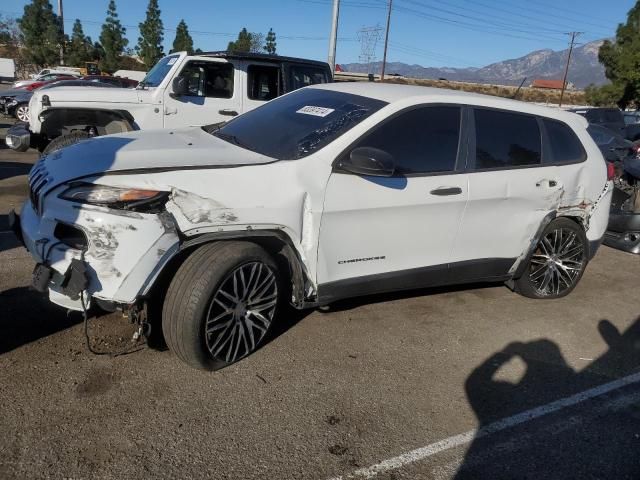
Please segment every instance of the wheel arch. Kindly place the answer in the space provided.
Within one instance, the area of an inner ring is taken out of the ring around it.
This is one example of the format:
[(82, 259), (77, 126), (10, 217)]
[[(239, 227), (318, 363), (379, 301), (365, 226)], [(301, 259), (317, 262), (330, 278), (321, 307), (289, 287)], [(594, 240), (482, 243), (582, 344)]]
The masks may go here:
[(164, 296), (171, 280), (182, 263), (199, 247), (206, 244), (216, 242), (245, 241), (254, 243), (265, 249), (275, 260), (280, 271), (286, 274), (284, 279), (288, 280), (287, 288), (290, 295), (289, 302), (296, 308), (301, 309), (315, 304), (313, 300), (308, 301), (307, 297), (315, 298), (316, 289), (303, 260), (291, 240), (286, 233), (276, 230), (255, 230), (251, 231), (235, 231), (211, 233), (207, 233), (183, 240), (172, 256), (167, 260), (142, 294), (146, 298), (158, 295)]
[[(554, 210), (546, 215), (540, 223), (526, 250), (518, 259), (514, 264), (509, 274), (515, 279), (519, 278), (525, 272), (528, 257), (532, 254), (542, 237), (544, 231), (550, 223), (559, 218), (565, 218), (570, 220), (577, 224), (586, 232), (585, 220), (582, 216), (573, 215), (569, 212), (565, 212)], [(588, 258), (592, 258), (592, 246), (587, 242), (587, 250)]]
[(84, 130), (91, 127), (96, 127), (98, 135), (104, 135), (114, 133), (121, 133), (138, 129), (131, 113), (125, 110), (94, 109), (86, 108), (76, 108), (60, 107), (58, 108), (50, 108), (43, 111), (40, 115), (42, 119), (41, 124), (40, 133), (45, 136), (51, 139), (66, 134), (70, 133), (75, 130)]

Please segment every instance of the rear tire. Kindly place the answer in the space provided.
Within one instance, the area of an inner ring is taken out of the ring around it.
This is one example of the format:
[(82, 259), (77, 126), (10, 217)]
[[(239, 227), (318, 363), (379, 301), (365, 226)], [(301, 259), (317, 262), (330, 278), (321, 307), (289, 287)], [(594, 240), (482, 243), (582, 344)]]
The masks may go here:
[(87, 132), (83, 131), (76, 131), (69, 134), (60, 136), (51, 141), (43, 150), (41, 156), (45, 156), (56, 151), (71, 145), (73, 145), (87, 139), (92, 138)]
[(540, 299), (551, 299), (563, 297), (571, 293), (581, 279), (588, 263), (588, 242), (583, 228), (575, 222), (567, 218), (558, 218), (550, 223), (545, 229), (535, 249), (527, 260), (527, 264), (523, 275), (515, 281), (516, 291), (526, 297)]
[(206, 370), (216, 370), (232, 364), (255, 351), (264, 341), (275, 317), (280, 292), (277, 266), (272, 257), (261, 247), (249, 242), (217, 242), (202, 246), (193, 252), (180, 267), (171, 282), (164, 301), (162, 317), (162, 330), (168, 347), (181, 360), (193, 367)]

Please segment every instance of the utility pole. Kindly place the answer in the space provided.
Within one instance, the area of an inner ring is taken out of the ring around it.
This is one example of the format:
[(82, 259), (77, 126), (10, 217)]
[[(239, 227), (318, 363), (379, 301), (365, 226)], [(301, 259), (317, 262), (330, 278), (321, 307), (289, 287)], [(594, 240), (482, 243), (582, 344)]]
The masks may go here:
[(569, 69), (572, 52), (575, 42), (576, 37), (582, 34), (582, 32), (571, 32), (566, 35), (571, 35), (571, 40), (565, 69), (562, 87), (559, 103), (559, 107), (563, 106), (562, 105), (564, 95), (567, 83)]
[(386, 65), (388, 46), (390, 27), (392, 8), (392, 4), (393, 0), (389, 0), (387, 21), (386, 28), (385, 40), (383, 58), (381, 73), (380, 81), (384, 81), (385, 75)]
[(338, 31), (339, 15), (339, 8), (340, 0), (333, 0), (332, 27), (330, 39), (329, 48), (328, 62), (333, 73), (335, 73), (336, 59), (337, 35)]
[(63, 0), (58, 0), (58, 16), (60, 24), (61, 35), (60, 52), (59, 50), (60, 61), (60, 65), (64, 65), (64, 28), (63, 5)]

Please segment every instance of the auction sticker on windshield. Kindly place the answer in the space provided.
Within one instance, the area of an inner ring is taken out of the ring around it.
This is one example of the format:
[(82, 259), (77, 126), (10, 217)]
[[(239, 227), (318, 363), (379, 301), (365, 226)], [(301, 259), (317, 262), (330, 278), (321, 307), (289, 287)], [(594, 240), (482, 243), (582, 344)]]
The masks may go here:
[(325, 117), (335, 111), (335, 109), (328, 108), (315, 106), (305, 106), (295, 112), (297, 113), (315, 116), (321, 117)]

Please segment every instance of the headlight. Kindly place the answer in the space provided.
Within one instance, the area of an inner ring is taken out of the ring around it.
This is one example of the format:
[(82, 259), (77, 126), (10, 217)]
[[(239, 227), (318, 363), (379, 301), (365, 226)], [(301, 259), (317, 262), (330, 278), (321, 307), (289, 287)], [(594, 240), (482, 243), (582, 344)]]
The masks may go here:
[(13, 106), (18, 104), (18, 101), (17, 100), (13, 100), (7, 103), (8, 106)]
[(148, 210), (161, 205), (165, 202), (168, 197), (168, 192), (164, 192), (152, 190), (134, 189), (114, 187), (85, 183), (70, 184), (69, 188), (60, 194), (60, 198), (71, 201), (115, 208), (134, 210)]

